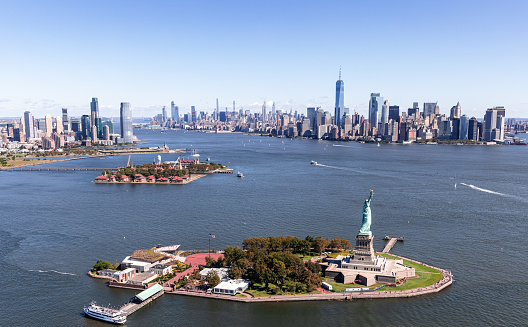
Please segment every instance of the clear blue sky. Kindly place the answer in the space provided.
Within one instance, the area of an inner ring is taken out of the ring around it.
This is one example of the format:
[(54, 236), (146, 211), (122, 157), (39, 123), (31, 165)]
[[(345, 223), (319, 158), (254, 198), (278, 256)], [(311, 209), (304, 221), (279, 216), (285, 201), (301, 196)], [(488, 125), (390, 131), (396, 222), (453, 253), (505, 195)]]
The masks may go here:
[(74, 117), (88, 112), (91, 97), (99, 97), (101, 116), (119, 116), (119, 102), (130, 101), (134, 116), (154, 116), (173, 101), (186, 113), (193, 104), (198, 110), (211, 111), (218, 97), (221, 108), (236, 106), (257, 111), (264, 100), (275, 101), (278, 109), (306, 111), (306, 106), (320, 106), (334, 113), (335, 86), (340, 65), (345, 86), (345, 106), (366, 115), (370, 92), (376, 92), (403, 109), (410, 107), (413, 101), (424, 102), (438, 101), (443, 114), (460, 100), (463, 113), (483, 117), (486, 108), (499, 105), (506, 106), (507, 117), (528, 117), (528, 72), (527, 63), (528, 1), (284, 1), (4, 1), (0, 3), (0, 116), (21, 116), (24, 110), (31, 110), (36, 117), (60, 115), (60, 108), (67, 107)]

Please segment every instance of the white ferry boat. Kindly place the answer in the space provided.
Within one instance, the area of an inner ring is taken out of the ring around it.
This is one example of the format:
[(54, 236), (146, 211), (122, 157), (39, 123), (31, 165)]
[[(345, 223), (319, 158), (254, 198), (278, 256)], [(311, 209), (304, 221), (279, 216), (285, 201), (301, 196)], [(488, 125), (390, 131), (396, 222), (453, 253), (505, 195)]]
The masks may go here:
[(127, 318), (124, 312), (120, 310), (115, 309), (106, 307), (98, 306), (94, 300), (88, 307), (84, 306), (84, 311), (85, 315), (100, 320), (117, 324), (125, 324)]
[(237, 175), (237, 177), (243, 178), (245, 176), (240, 172), (238, 172)]

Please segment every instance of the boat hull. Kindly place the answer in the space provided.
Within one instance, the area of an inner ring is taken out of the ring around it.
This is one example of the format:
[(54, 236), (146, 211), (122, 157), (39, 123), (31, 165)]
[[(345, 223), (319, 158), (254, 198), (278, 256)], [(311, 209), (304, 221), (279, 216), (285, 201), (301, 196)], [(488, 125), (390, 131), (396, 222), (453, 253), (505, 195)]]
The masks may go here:
[(85, 316), (89, 317), (94, 319), (121, 325), (126, 324), (126, 316), (110, 317), (102, 315), (96, 312), (93, 312), (86, 308), (84, 310)]

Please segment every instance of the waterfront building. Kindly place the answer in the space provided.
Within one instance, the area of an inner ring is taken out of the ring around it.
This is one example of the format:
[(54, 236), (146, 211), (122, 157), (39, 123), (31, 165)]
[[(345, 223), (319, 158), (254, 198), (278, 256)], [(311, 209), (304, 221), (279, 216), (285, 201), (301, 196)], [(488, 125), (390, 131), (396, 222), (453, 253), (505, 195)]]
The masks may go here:
[(484, 119), (484, 140), (489, 142), (490, 141), (504, 141), (504, 131), (505, 107), (495, 107), (488, 110), (487, 108)]
[(476, 118), (474, 117), (473, 117), (469, 119), (468, 126), (468, 139), (471, 140), (478, 141), (479, 139), (478, 123)]
[(383, 124), (387, 124), (389, 119), (389, 101), (387, 100), (386, 99), (382, 107), (381, 122)]
[(459, 140), (460, 124), (460, 120), (459, 118), (455, 118), (451, 120), (452, 122), (452, 126), (451, 139), (457, 140), (458, 138)]
[(383, 105), (384, 101), (383, 97), (380, 96), (380, 93), (371, 93), (370, 99), (369, 102), (369, 122), (371, 127), (373, 127), (377, 128), (379, 121), (380, 123), (381, 106)]
[(339, 74), (339, 78), (336, 83), (336, 90), (335, 111), (335, 125), (339, 126), (340, 128), (342, 124), (341, 120), (343, 115), (344, 105), (344, 83), (341, 79), (341, 70), (340, 68)]
[(34, 123), (33, 115), (29, 112), (31, 111), (25, 111), (24, 114), (24, 132), (26, 136), (27, 139), (34, 138), (35, 138)]
[(464, 115), (460, 116), (459, 135), (458, 139), (468, 139), (469, 125), (469, 118), (467, 115)]
[(132, 115), (130, 107), (130, 104), (127, 102), (122, 102), (120, 108), (120, 115), (121, 135), (121, 139), (122, 137), (124, 143), (133, 143), (133, 134)]
[(310, 130), (314, 130), (316, 119), (316, 108), (314, 107), (310, 107), (308, 108), (307, 109), (307, 117), (310, 123)]
[(249, 284), (249, 282), (242, 279), (237, 279), (239, 280), (230, 280), (221, 282), (221, 283), (214, 287), (213, 292), (216, 294), (220, 294), (235, 295), (238, 293), (242, 293), (248, 288)]

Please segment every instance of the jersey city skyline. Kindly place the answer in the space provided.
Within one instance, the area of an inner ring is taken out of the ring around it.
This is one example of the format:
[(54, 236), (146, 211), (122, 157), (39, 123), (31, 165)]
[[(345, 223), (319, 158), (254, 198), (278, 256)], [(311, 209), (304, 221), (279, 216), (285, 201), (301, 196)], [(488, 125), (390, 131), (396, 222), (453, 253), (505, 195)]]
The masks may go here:
[(451, 107), (459, 102), (467, 114), (480, 117), (485, 110), (497, 106), (508, 107), (508, 117), (528, 118), (527, 79), (528, 67), (525, 63), (526, 42), (520, 42), (528, 25), (522, 14), (528, 9), (527, 2), (492, 3), (444, 1), (440, 3), (383, 1), (368, 3), (339, 1), (332, 6), (319, 3), (269, 1), (265, 4), (253, 4), (205, 2), (201, 4), (162, 2), (145, 7), (139, 3), (94, 3), (92, 9), (81, 3), (50, 3), (31, 2), (3, 4), (0, 29), (10, 33), (3, 38), (1, 59), (4, 64), (0, 86), (0, 117), (17, 117), (27, 109), (38, 117), (68, 108), (71, 115), (80, 115), (87, 111), (91, 97), (99, 97), (101, 111), (110, 116), (119, 116), (120, 102), (130, 102), (135, 117), (150, 117), (174, 101), (183, 113), (195, 106), (196, 110), (213, 112), (218, 97), (220, 109), (230, 108), (236, 101), (236, 108), (259, 112), (265, 99), (268, 109), (274, 101), (277, 109), (305, 113), (307, 107), (319, 107), (334, 113), (340, 66), (346, 89), (343, 106), (364, 116), (368, 116), (370, 93), (378, 93), (392, 104), (408, 109), (415, 103), (437, 102), (441, 112), (447, 113)]

